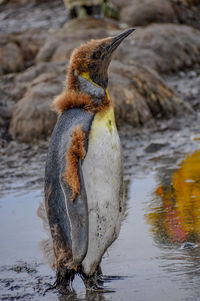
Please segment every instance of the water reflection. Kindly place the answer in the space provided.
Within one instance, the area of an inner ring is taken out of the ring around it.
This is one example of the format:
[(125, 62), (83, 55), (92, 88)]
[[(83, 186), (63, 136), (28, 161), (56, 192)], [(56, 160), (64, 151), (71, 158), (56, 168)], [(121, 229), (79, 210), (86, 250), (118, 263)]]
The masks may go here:
[(102, 293), (98, 291), (97, 292), (93, 291), (91, 291), (87, 290), (85, 294), (86, 295), (78, 296), (74, 290), (70, 292), (66, 292), (65, 294), (60, 294), (59, 298), (59, 301), (79, 301), (83, 300), (92, 301), (104, 301), (106, 300), (104, 296), (103, 291)]
[(152, 201), (149, 212), (146, 216), (148, 222), (151, 226), (151, 229), (154, 234), (155, 239), (158, 243), (171, 244), (181, 243), (188, 241), (195, 243), (200, 243), (200, 152), (199, 150), (190, 155), (188, 155), (184, 161), (180, 164), (180, 168), (174, 172), (171, 178), (171, 182), (167, 185), (165, 181), (155, 190), (155, 199)]

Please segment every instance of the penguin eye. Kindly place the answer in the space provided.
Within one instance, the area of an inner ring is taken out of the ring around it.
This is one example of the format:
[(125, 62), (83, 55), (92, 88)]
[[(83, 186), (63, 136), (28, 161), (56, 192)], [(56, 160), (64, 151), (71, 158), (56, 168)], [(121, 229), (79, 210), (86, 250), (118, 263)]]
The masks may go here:
[(96, 51), (92, 54), (92, 59), (99, 59), (101, 56), (101, 51), (98, 50)]

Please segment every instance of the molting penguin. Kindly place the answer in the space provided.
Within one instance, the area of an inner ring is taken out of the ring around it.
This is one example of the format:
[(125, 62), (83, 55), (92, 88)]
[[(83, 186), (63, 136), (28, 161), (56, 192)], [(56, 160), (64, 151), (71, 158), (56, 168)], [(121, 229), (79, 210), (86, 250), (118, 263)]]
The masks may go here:
[(70, 284), (77, 272), (82, 276), (86, 286), (98, 287), (98, 277), (101, 273), (100, 264), (102, 257), (106, 250), (119, 235), (123, 211), (123, 172), (121, 146), (115, 122), (113, 106), (107, 90), (108, 81), (107, 70), (114, 51), (125, 38), (135, 30), (131, 28), (117, 36), (100, 40), (92, 40), (76, 49), (72, 54), (68, 71), (66, 89), (56, 99), (53, 104), (54, 108), (58, 111), (59, 117), (50, 141), (45, 170), (45, 205), (52, 237), (58, 283)]

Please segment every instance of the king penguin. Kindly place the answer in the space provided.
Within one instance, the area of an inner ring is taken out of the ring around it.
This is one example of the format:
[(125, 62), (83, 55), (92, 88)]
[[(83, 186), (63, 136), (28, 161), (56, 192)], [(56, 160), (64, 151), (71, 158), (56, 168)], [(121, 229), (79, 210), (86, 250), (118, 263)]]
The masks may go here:
[(58, 120), (54, 129), (50, 140), (45, 169), (45, 206), (51, 234), (55, 259), (55, 266), (57, 273), (57, 283), (64, 283), (70, 285), (76, 273), (80, 275), (87, 287), (98, 287), (98, 280), (101, 275), (100, 263), (103, 255), (107, 249), (119, 235), (123, 212), (123, 162), (120, 141), (116, 126), (112, 102), (107, 91), (108, 79), (107, 71), (114, 52), (123, 40), (136, 29), (132, 28), (116, 36), (98, 40), (91, 40), (73, 51), (68, 68), (66, 89), (54, 100), (53, 106), (59, 114)]

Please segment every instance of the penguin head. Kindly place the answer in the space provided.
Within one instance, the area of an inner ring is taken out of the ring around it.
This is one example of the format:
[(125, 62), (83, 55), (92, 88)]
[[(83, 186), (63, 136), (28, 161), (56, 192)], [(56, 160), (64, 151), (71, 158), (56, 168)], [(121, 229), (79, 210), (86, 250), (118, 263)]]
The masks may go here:
[(70, 71), (74, 76), (78, 75), (86, 77), (89, 80), (105, 89), (107, 88), (108, 82), (108, 78), (107, 71), (112, 58), (113, 53), (124, 39), (136, 29), (132, 28), (127, 30), (120, 34), (114, 37), (109, 37), (104, 39), (98, 40), (92, 40), (86, 43), (87, 44), (82, 44), (79, 48), (75, 49), (71, 56), (70, 65)]

